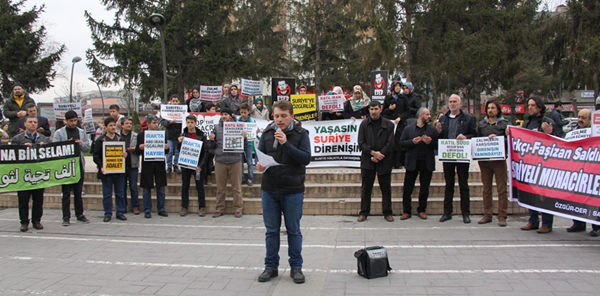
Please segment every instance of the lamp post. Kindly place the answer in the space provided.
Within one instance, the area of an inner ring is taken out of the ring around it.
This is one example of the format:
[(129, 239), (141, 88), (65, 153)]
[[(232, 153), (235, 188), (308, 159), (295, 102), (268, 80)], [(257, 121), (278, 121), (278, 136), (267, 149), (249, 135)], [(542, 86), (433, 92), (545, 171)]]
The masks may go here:
[(82, 60), (82, 58), (78, 56), (75, 56), (72, 60), (72, 65), (70, 81), (70, 94), (69, 99), (70, 97), (70, 103), (74, 102), (73, 101), (72, 96), (72, 91), (73, 77), (74, 65)]
[(165, 17), (160, 14), (154, 13), (148, 18), (152, 26), (159, 28), (159, 33), (161, 45), (162, 58), (163, 68), (163, 84), (164, 90), (163, 103), (167, 103), (168, 92), (167, 87), (167, 74), (166, 57), (166, 53), (162, 26), (165, 24)]
[(96, 84), (99, 90), (101, 98), (102, 106), (102, 117), (104, 120), (105, 116), (105, 108), (103, 96), (101, 89), (98, 83), (94, 78), (90, 77), (88, 79)]

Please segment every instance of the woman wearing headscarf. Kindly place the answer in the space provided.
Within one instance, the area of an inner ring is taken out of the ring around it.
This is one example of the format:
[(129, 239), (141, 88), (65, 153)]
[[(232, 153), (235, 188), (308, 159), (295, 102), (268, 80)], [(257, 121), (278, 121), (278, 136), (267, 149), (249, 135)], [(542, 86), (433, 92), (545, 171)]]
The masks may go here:
[(359, 118), (365, 119), (369, 114), (369, 104), (371, 101), (370, 99), (362, 89), (361, 85), (355, 85), (353, 88), (353, 97), (346, 101), (344, 108), (343, 115), (345, 119), (355, 119)]
[[(335, 112), (331, 110), (327, 111), (322, 112), (322, 120), (331, 120), (344, 119), (343, 112), (339, 111)], [(339, 86), (335, 86), (332, 90), (327, 93), (327, 95), (344, 95), (344, 93), (341, 87)]]
[(390, 86), (390, 91), (384, 100), (382, 115), (387, 118), (394, 121), (396, 125), (395, 135), (394, 136), (395, 140), (393, 161), (393, 168), (399, 168), (404, 165), (405, 153), (403, 153), (399, 145), (399, 141), (403, 131), (406, 126), (406, 121), (410, 114), (409, 103), (408, 99), (402, 94), (402, 83), (396, 79)]
[(406, 124), (410, 124), (416, 122), (417, 118), (417, 112), (421, 107), (421, 96), (414, 93), (414, 87), (412, 83), (407, 81), (402, 87), (403, 93), (408, 100), (410, 112), (410, 115), (408, 116)]
[(223, 102), (221, 109), (228, 109), (232, 110), (233, 114), (238, 115), (240, 115), (240, 108), (241, 104), (245, 102), (245, 99), (241, 97), (238, 89), (237, 85), (231, 85), (229, 88), (229, 96)]
[(254, 100), (254, 104), (252, 106), (252, 111), (250, 115), (251, 118), (269, 120), (269, 112), (268, 107), (264, 106), (264, 102), (262, 98), (258, 97)]
[(192, 93), (191, 97), (187, 100), (186, 99), (186, 104), (188, 108), (188, 112), (205, 112), (204, 107), (203, 109), (203, 104), (200, 99), (200, 86), (196, 85), (194, 85), (192, 89)]

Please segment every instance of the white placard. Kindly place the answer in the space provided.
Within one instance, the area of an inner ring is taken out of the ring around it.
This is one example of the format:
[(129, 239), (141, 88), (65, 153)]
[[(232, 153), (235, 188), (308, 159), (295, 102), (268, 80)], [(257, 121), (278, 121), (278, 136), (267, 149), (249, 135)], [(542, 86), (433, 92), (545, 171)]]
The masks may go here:
[(187, 106), (185, 105), (174, 105), (162, 104), (161, 107), (161, 118), (171, 121), (172, 120), (176, 120), (177, 124), (182, 122), (182, 117), (187, 111)]
[(592, 113), (592, 135), (595, 136), (600, 136), (600, 111), (596, 111)]
[(244, 138), (241, 133), (246, 129), (245, 123), (239, 122), (224, 122), (223, 127), (223, 152), (230, 152), (237, 153), (244, 152)]
[(318, 96), (319, 110), (320, 111), (328, 111), (339, 112), (343, 111), (344, 106), (345, 98), (343, 95), (339, 95), (335, 94), (337, 95), (330, 95)]
[(84, 128), (87, 134), (94, 134), (96, 130), (95, 127), (93, 119), (92, 109), (90, 108), (91, 109), (86, 109), (84, 112)]
[(257, 132), (258, 124), (254, 122), (241, 122), (245, 124), (245, 130), (247, 134), (247, 138), (249, 141), (257, 139)]
[(471, 160), (471, 140), (440, 139), (442, 140), (438, 140), (438, 157), (440, 161), (445, 162), (464, 162), (469, 163)]
[(206, 86), (202, 85), (201, 87), (200, 85), (200, 99), (206, 101), (218, 101), (221, 99), (222, 91), (222, 86)]
[(262, 91), (264, 86), (264, 82), (262, 81), (258, 81), (252, 80), (242, 79), (241, 88), (241, 93), (245, 95), (258, 95), (258, 96), (262, 95)]
[(504, 136), (497, 136), (491, 139), (487, 137), (479, 137), (471, 139), (472, 156), (472, 160), (485, 161), (502, 160), (506, 159), (505, 146), (505, 140)]
[(150, 131), (148, 130), (144, 132), (145, 136), (144, 141), (144, 161), (165, 161), (165, 131)]
[(576, 140), (581, 139), (588, 138), (592, 136), (592, 128), (584, 128), (582, 129), (576, 129), (571, 131), (566, 134), (565, 139), (566, 140)]
[(65, 113), (70, 110), (72, 110), (76, 112), (78, 117), (82, 117), (82, 112), (81, 103), (79, 102), (77, 103), (53, 103), (54, 115), (56, 120), (64, 120), (65, 118)]
[(199, 165), (198, 161), (201, 153), (202, 149), (203, 142), (202, 141), (184, 137), (182, 143), (178, 161), (178, 165), (186, 168), (195, 170)]

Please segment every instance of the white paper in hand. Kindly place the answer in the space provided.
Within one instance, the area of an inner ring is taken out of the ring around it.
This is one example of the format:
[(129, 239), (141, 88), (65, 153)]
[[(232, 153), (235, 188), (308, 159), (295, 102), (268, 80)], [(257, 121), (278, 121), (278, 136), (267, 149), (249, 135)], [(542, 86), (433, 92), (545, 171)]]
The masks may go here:
[(276, 162), (273, 158), (273, 157), (264, 153), (258, 149), (256, 149), (256, 153), (259, 161), (262, 166), (265, 167), (265, 172), (269, 167), (274, 166), (281, 165), (281, 164)]

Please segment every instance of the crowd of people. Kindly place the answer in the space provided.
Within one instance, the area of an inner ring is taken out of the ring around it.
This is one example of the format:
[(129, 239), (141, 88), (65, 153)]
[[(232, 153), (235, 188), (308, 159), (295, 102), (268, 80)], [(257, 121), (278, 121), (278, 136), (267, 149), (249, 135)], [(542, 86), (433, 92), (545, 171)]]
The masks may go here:
[[(199, 86), (194, 86), (190, 97), (184, 102), (176, 95), (171, 95), (169, 105), (186, 104), (189, 112), (220, 112), (220, 119), (213, 131), (206, 133), (197, 128), (197, 116), (189, 115), (180, 123), (151, 114), (146, 117), (138, 134), (133, 129), (133, 119), (120, 114), (118, 105), (110, 105), (110, 116), (100, 120), (92, 146), (88, 145), (86, 132), (78, 126), (79, 120), (76, 111), (65, 112), (64, 126), (54, 132), (52, 142), (73, 142), (81, 148), (79, 171), (84, 172), (85, 162), (84, 153), (91, 152), (102, 184), (104, 223), (112, 220), (114, 207), (116, 219), (125, 221), (128, 208), (135, 216), (143, 213), (145, 218), (152, 218), (152, 188), (156, 195), (156, 211), (159, 216), (169, 217), (165, 207), (167, 174), (181, 174), (181, 216), (188, 215), (190, 178), (194, 178), (200, 218), (207, 214), (204, 185), (213, 170), (216, 182), (216, 203), (212, 218), (224, 216), (227, 183), (232, 184), (234, 217), (243, 217), (242, 183), (253, 187), (255, 169), (263, 173), (261, 192), (264, 224), (267, 230), (265, 269), (257, 279), (263, 283), (278, 275), (281, 217), (282, 212), (286, 228), (293, 282), (303, 283), (300, 221), (302, 214), (305, 172), (311, 155), (308, 133), (294, 117), (292, 104), (287, 101), (276, 101), (270, 111), (260, 97), (241, 97), (238, 86), (225, 84), (223, 99), (216, 104), (199, 100)], [(352, 96), (345, 101), (343, 112), (330, 111), (321, 113), (321, 120), (363, 119), (359, 126), (358, 141), (361, 150), (360, 165), (362, 180), (361, 203), (357, 221), (364, 222), (370, 216), (373, 184), (377, 176), (382, 196), (382, 210), (385, 221), (393, 222), (391, 176), (393, 168), (406, 168), (402, 198), (403, 212), (399, 220), (410, 219), (415, 212), (420, 219), (427, 219), (427, 203), (439, 140), (507, 136), (509, 121), (503, 117), (500, 103), (489, 100), (485, 105), (486, 114), (477, 125), (474, 117), (462, 110), (461, 96), (454, 94), (448, 100), (449, 110), (432, 123), (431, 110), (421, 106), (421, 99), (410, 82), (393, 81), (383, 102), (371, 100), (359, 85), (352, 87)], [(9, 119), (3, 130), (14, 145), (42, 146), (50, 142), (51, 133), (47, 119), (39, 115), (35, 104), (18, 81), (13, 87), (13, 93), (4, 106), (4, 115)], [(506, 226), (508, 201), (506, 160), (480, 161), (484, 214), (478, 224), (492, 223), (494, 211), (492, 185), (494, 177), (497, 185), (498, 226)], [(443, 162), (443, 172), (445, 180), (444, 210), (439, 222), (452, 220), (455, 179), (457, 174), (460, 196), (460, 211), (463, 223), (470, 223), (469, 163)], [(244, 151), (239, 153), (224, 152), (224, 122), (254, 122), (255, 119), (273, 120), (262, 133), (259, 141), (249, 140), (245, 131), (241, 132), (244, 142)], [(524, 128), (561, 137), (563, 121), (558, 106), (549, 116), (545, 116), (545, 106), (541, 98), (533, 97), (528, 100), (528, 118), (523, 124)], [(35, 229), (42, 229), (43, 201), (44, 189), (18, 191), (20, 230), (26, 232), (31, 222)], [(82, 194), (84, 178), (82, 173), (78, 182), (62, 186), (63, 226), (69, 226), (71, 217), (70, 197), (73, 192), (75, 217), (79, 222), (90, 223), (84, 214)], [(103, 170), (103, 146), (105, 142), (124, 142), (126, 150), (121, 153), (125, 164), (125, 173), (109, 174)], [(159, 130), (161, 126), (165, 129), (164, 161), (147, 160), (144, 155), (146, 132)], [(178, 162), (179, 151), (185, 138), (203, 142), (196, 168), (181, 167)], [(552, 231), (553, 216), (543, 212), (540, 226), (539, 212), (530, 210), (529, 222), (520, 229), (548, 233)], [(259, 151), (271, 156), (282, 165), (269, 167), (254, 160), (253, 151)], [(591, 127), (591, 110), (585, 109), (579, 112), (578, 128)], [(420, 187), (416, 212), (412, 208), (412, 196), (418, 176)], [(576, 221), (566, 231), (577, 232), (586, 230), (585, 222)], [(600, 226), (592, 225), (591, 236), (600, 236)], [(332, 88), (331, 94), (344, 94), (342, 87)], [(139, 203), (138, 176), (140, 172), (139, 185), (142, 189), (142, 204)], [(300, 85), (299, 93), (306, 92), (306, 86)], [(29, 220), (29, 200), (33, 201)]]

